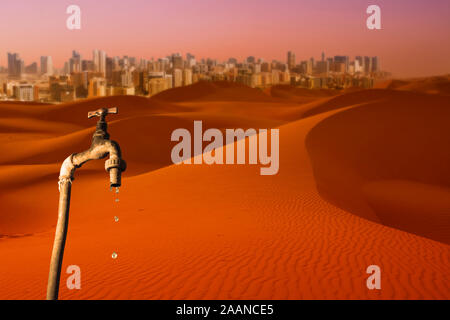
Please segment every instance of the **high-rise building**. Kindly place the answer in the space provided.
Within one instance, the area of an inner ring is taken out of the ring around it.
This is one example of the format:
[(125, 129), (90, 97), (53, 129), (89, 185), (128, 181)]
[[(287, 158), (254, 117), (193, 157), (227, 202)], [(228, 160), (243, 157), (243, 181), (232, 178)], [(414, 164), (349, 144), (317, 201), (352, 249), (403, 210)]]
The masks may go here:
[(187, 64), (187, 68), (192, 68), (196, 63), (195, 56), (189, 53), (187, 53), (186, 58)]
[(261, 72), (270, 72), (272, 71), (271, 64), (267, 62), (263, 62), (261, 65)]
[(192, 83), (192, 70), (190, 69), (184, 69), (183, 72), (182, 77), (183, 77), (182, 81), (184, 86), (191, 85)]
[(99, 72), (103, 74), (104, 76), (106, 73), (106, 52), (104, 51), (100, 51), (99, 68)]
[(180, 69), (174, 69), (173, 72), (173, 87), (179, 87), (183, 85), (183, 81), (182, 70)]
[(361, 56), (356, 56), (355, 59), (355, 61), (358, 61), (358, 64), (361, 66), (365, 65), (364, 64), (364, 58)]
[(33, 101), (34, 99), (34, 89), (33, 85), (29, 84), (19, 84), (14, 87), (14, 93), (15, 99), (22, 101)]
[(63, 71), (62, 73), (66, 75), (69, 74), (70, 70), (69, 69), (69, 62), (65, 62), (64, 64)]
[(8, 53), (8, 76), (11, 78), (17, 79), (21, 78), (22, 74), (24, 71), (24, 62), (20, 57), (18, 53)]
[(105, 67), (105, 77), (108, 83), (110, 84), (112, 81), (112, 76), (113, 72), (115, 69), (115, 60), (112, 58), (108, 57), (106, 58)]
[(69, 73), (80, 72), (81, 72), (81, 56), (77, 51), (73, 50), (72, 52), (72, 56), (69, 61)]
[(103, 78), (92, 78), (90, 81), (89, 85), (88, 96), (91, 97), (98, 97), (105, 96), (106, 94), (106, 80)]
[(41, 56), (40, 61), (40, 73), (43, 75), (52, 75), (54, 74), (52, 58), (51, 56)]
[(129, 88), (130, 87), (134, 87), (133, 76), (131, 71), (127, 69), (121, 71), (121, 87)]
[(311, 59), (307, 61), (306, 66), (306, 74), (309, 75), (313, 75), (314, 65), (314, 61), (315, 60)]
[(104, 76), (106, 73), (106, 53), (103, 51), (99, 50), (95, 50), (94, 49), (93, 54), (94, 72), (99, 72), (103, 74)]
[(93, 59), (92, 59), (94, 66), (94, 72), (98, 72), (99, 70), (99, 59), (100, 61), (99, 55), (99, 51), (97, 50), (93, 50)]
[(139, 63), (138, 68), (139, 70), (144, 71), (148, 69), (148, 60), (144, 59), (141, 58)]
[(296, 61), (295, 53), (288, 51), (287, 56), (287, 63), (289, 70), (292, 70), (294, 67), (295, 69)]
[(172, 59), (173, 69), (183, 69), (183, 60), (181, 55), (177, 54), (176, 54), (172, 56)]
[[(335, 56), (334, 59), (334, 64), (340, 66), (337, 68), (335, 68), (337, 72), (348, 72), (349, 66), (349, 57), (347, 56)], [(343, 64), (343, 68), (342, 66)]]
[(315, 70), (317, 74), (328, 74), (329, 70), (330, 72), (330, 68), (329, 61), (327, 60), (324, 60), (316, 62), (316, 65)]
[(366, 74), (370, 74), (372, 71), (372, 59), (370, 57), (366, 56), (364, 58), (364, 71)]
[(379, 71), (380, 71), (379, 60), (377, 56), (373, 57), (372, 56), (371, 63), (372, 61), (372, 66), (371, 71), (375, 73)]
[(83, 72), (87, 71), (92, 72), (94, 71), (94, 67), (93, 62), (92, 60), (82, 60), (81, 63), (81, 71)]

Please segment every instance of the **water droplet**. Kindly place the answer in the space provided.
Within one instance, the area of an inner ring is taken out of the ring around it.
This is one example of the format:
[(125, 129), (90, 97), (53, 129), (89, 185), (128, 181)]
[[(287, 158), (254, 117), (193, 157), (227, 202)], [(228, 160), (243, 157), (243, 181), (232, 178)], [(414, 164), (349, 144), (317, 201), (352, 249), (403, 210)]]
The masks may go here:
[(116, 187), (116, 191), (114, 192), (119, 193), (119, 187)]
[(118, 197), (116, 200), (115, 198), (115, 202), (119, 202), (119, 201)]
[(119, 220), (119, 219), (116, 215), (114, 218), (115, 222), (118, 222)]
[(114, 259), (116, 259), (118, 255), (116, 252), (113, 252), (111, 257)]

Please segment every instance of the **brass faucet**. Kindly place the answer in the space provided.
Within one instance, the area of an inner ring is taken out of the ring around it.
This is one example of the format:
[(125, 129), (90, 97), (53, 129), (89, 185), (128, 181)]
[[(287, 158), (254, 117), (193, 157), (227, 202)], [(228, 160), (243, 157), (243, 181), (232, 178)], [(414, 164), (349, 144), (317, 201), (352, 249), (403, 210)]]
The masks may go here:
[(121, 187), (121, 174), (126, 168), (126, 162), (122, 159), (120, 148), (117, 142), (110, 140), (107, 130), (106, 116), (109, 114), (118, 114), (118, 108), (103, 108), (88, 113), (88, 118), (99, 117), (95, 131), (93, 135), (91, 147), (87, 150), (83, 152), (73, 154), (66, 158), (61, 167), (58, 184), (60, 193), (58, 213), (58, 218), (51, 260), (47, 291), (47, 300), (57, 300), (58, 296), (61, 270), (65, 243), (67, 234), (69, 210), (70, 206), (71, 185), (74, 178), (74, 173), (76, 169), (81, 167), (85, 163), (91, 160), (103, 159), (109, 155), (109, 159), (105, 163), (105, 169), (110, 175), (110, 187)]

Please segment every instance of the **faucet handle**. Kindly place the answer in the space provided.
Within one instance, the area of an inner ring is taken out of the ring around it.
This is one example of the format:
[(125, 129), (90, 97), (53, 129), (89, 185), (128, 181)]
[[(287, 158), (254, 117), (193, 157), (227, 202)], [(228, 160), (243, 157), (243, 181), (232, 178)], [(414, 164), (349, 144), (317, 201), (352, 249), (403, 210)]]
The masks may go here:
[(100, 117), (105, 116), (108, 114), (118, 114), (118, 108), (116, 107), (112, 107), (114, 108), (102, 108), (95, 111), (88, 112), (88, 119), (92, 118), (96, 116)]

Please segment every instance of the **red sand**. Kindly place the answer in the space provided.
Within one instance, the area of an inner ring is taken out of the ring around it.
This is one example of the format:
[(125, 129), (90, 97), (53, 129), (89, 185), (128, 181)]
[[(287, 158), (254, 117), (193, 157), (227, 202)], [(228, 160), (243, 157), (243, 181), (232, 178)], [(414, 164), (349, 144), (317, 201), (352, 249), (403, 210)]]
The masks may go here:
[[(59, 106), (0, 104), (0, 237), (0, 299), (44, 299), (58, 203), (57, 177), (60, 164), (68, 154), (88, 149), (95, 120), (87, 120), (87, 112), (102, 106), (119, 106), (120, 115), (110, 117), (109, 133), (120, 144), (130, 169), (125, 173), (118, 204), (114, 202), (102, 161), (88, 164), (77, 171), (73, 186), (71, 212), (63, 269), (74, 264), (81, 267), (82, 289), (71, 291), (64, 286), (68, 275), (62, 274), (60, 299), (449, 299), (450, 226), (449, 181), (449, 135), (443, 124), (449, 115), (450, 101), (447, 96), (387, 90), (372, 90), (334, 95), (322, 92), (313, 100), (309, 92), (301, 101), (302, 92), (284, 88), (282, 97), (243, 87), (220, 84), (200, 84), (170, 91), (150, 99), (135, 97), (116, 97), (84, 101)], [(183, 127), (192, 130), (194, 120), (202, 120), (205, 128), (280, 128), (280, 170), (277, 176), (259, 176), (259, 165), (171, 165), (170, 151), (174, 144), (169, 140), (172, 130)], [(366, 267), (373, 264), (380, 265), (382, 273), (382, 291), (371, 291), (366, 288)], [(113, 251), (118, 253), (118, 259), (110, 258)], [(121, 218), (116, 224), (113, 216)]]

